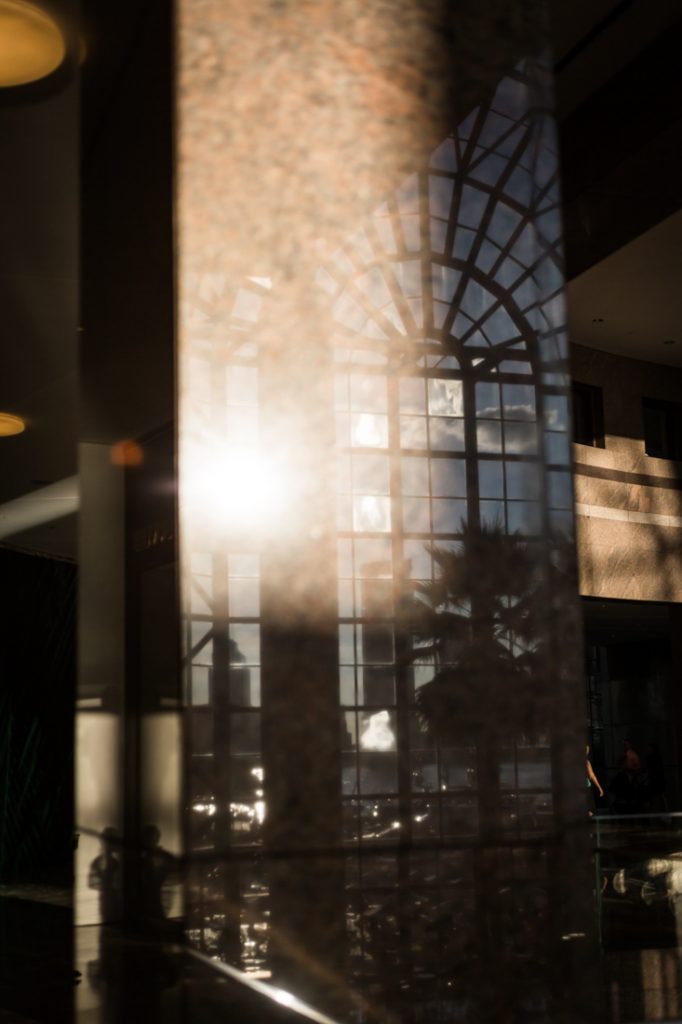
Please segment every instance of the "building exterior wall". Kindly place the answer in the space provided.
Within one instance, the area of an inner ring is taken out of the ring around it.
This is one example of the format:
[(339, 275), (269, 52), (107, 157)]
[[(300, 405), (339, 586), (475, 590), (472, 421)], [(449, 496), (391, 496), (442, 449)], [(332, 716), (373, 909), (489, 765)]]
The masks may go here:
[(600, 387), (603, 394), (605, 448), (574, 444), (575, 479), (580, 587), (581, 595), (619, 599), (682, 602), (682, 465), (678, 462), (649, 456), (645, 453), (642, 397), (678, 402), (682, 394), (682, 371), (672, 367), (621, 357), (575, 344), (572, 348), (572, 374), (575, 381)]

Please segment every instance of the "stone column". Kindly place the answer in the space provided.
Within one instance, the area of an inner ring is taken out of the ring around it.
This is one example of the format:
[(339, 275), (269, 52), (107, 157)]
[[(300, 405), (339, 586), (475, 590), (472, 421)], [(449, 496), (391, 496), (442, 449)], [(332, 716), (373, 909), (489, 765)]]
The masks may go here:
[[(234, 962), (337, 1012), (373, 1001), (407, 1022), (437, 1004), (444, 1015), (512, 1022), (534, 1012), (556, 1021), (588, 1020), (595, 1009), (590, 865), (584, 787), (584, 733), (574, 555), (560, 227), (544, 6), (509, 0), (478, 2), (255, 2), (180, 0), (177, 6), (177, 228), (179, 459), (179, 523), (188, 697), (207, 717), (230, 716), (211, 736), (229, 735), (229, 755), (191, 738), (188, 753), (191, 856), (196, 866), (189, 898), (190, 938), (211, 953), (223, 953), (215, 930), (244, 939)], [(226, 626), (234, 685), (228, 705), (212, 691), (223, 675)], [(228, 578), (226, 616), (215, 590), (215, 558)]]

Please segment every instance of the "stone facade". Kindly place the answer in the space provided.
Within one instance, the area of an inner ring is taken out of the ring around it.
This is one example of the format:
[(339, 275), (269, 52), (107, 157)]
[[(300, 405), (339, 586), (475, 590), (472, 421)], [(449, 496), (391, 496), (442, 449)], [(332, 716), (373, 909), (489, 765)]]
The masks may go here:
[(573, 344), (572, 349), (572, 374), (575, 381), (600, 387), (603, 394), (605, 448), (574, 444), (575, 486), (581, 595), (590, 597), (675, 602), (682, 601), (682, 465), (645, 454), (642, 397), (677, 402), (682, 394), (682, 371), (667, 366), (629, 359)]

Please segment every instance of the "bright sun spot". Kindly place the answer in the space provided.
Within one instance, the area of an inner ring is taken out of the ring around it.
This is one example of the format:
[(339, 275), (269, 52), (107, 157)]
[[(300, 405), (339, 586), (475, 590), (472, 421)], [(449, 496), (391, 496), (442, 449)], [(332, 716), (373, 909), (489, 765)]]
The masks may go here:
[(283, 470), (256, 448), (198, 444), (185, 454), (182, 479), (182, 500), (191, 502), (206, 523), (237, 531), (261, 531), (281, 523), (291, 496)]

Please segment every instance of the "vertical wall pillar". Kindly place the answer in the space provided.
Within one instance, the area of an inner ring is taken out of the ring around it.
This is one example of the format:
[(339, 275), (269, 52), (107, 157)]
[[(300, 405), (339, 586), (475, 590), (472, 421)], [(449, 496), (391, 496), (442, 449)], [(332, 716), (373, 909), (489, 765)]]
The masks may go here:
[[(588, 1020), (593, 1012), (591, 874), (584, 792), (584, 711), (577, 650), (567, 366), (557, 171), (543, 5), (503, 0), (458, 4), (284, 3), (179, 0), (177, 7), (177, 186), (179, 513), (188, 739), (189, 935), (200, 947), (336, 1010), (371, 999), (411, 1020), (437, 1002), (444, 1013), (512, 1021), (539, 1006), (555, 1021)], [(580, 993), (565, 986), (569, 976), (582, 978)]]
[[(82, 76), (81, 302), (79, 367), (81, 515), (79, 521), (79, 677), (76, 718), (76, 826), (81, 832), (77, 863), (77, 924), (150, 925), (161, 933), (168, 917), (179, 914), (179, 878), (171, 857), (181, 853), (179, 671), (179, 631), (175, 585), (174, 364), (172, 256), (171, 21), (165, 5), (153, 3), (140, 13), (128, 45), (117, 41), (112, 54), (106, 34), (88, 42), (94, 53)], [(169, 893), (154, 891), (154, 877), (168, 879)]]

